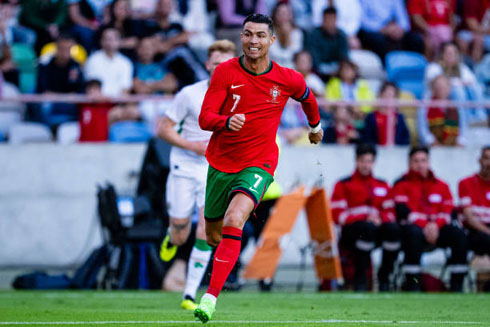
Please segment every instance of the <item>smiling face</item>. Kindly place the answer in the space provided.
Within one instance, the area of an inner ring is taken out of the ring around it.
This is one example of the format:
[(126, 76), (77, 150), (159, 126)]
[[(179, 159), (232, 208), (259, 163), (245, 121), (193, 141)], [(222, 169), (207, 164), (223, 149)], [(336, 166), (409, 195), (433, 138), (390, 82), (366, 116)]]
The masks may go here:
[(244, 55), (250, 60), (255, 61), (261, 59), (268, 59), (269, 48), (273, 43), (275, 39), (268, 27), (268, 25), (264, 23), (247, 22), (244, 26), (241, 34), (240, 35)]

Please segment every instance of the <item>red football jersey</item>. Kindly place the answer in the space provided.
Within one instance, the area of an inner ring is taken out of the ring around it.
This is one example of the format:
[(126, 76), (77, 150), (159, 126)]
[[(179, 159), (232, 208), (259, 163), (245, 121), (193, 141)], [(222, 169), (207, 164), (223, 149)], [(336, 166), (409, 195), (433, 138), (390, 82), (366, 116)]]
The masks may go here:
[[(278, 155), (278, 150), (276, 142), (276, 135), (282, 113), (286, 103), (290, 97), (300, 102), (311, 126), (316, 126), (320, 122), (319, 110), (314, 96), (306, 86), (303, 76), (294, 70), (282, 67), (272, 61), (268, 69), (263, 74), (256, 74), (247, 70), (243, 65), (242, 57), (231, 59), (219, 65), (216, 69), (211, 79), (210, 85), (204, 99), (199, 119), (200, 128), (213, 131), (206, 153), (207, 160), (211, 166), (220, 171), (228, 173), (236, 173), (248, 167), (259, 167), (273, 175), (277, 165)], [(235, 114), (245, 114), (245, 122), (241, 130), (237, 132), (229, 130), (227, 126), (227, 119)]]
[(460, 181), (458, 187), (458, 191), (462, 207), (465, 208), (470, 207), (474, 217), (480, 220), (484, 224), (490, 224), (490, 181), (484, 181), (477, 173)]

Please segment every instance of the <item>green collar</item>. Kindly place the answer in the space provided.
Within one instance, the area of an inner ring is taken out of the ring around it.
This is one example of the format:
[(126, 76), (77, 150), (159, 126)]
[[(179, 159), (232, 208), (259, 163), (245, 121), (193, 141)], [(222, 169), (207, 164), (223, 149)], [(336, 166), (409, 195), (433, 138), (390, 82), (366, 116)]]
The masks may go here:
[(258, 74), (249, 70), (244, 66), (243, 61), (243, 55), (241, 55), (239, 59), (239, 63), (242, 68), (248, 73), (254, 76), (257, 76), (265, 74), (271, 71), (273, 66), (273, 64), (271, 60), (269, 66), (264, 72)]

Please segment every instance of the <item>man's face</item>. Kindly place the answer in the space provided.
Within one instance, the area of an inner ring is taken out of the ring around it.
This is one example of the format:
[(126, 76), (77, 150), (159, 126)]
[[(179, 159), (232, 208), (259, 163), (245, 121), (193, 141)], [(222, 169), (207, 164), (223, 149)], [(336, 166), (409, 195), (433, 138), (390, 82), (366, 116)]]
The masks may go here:
[(245, 56), (249, 58), (254, 60), (266, 57), (268, 54), (269, 48), (275, 40), (275, 36), (272, 35), (269, 29), (267, 24), (261, 23), (247, 22), (244, 26), (242, 32), (240, 36), (242, 44), (242, 48)]
[(69, 40), (61, 40), (57, 42), (57, 47), (55, 56), (59, 62), (66, 63), (70, 60), (71, 56), (70, 50), (73, 45), (73, 41)]
[(233, 58), (235, 53), (227, 52), (213, 51), (215, 52), (212, 52), (206, 63), (206, 67), (207, 71), (211, 74), (209, 75), (212, 76), (216, 67), (221, 63)]
[(410, 170), (420, 173), (422, 176), (426, 177), (428, 174), (430, 168), (429, 165), (429, 161), (428, 154), (422, 151), (419, 151), (412, 155), (412, 156), (409, 160), (409, 166)]
[(172, 0), (159, 0), (156, 5), (155, 9), (155, 13), (158, 15), (164, 16), (165, 17), (169, 15), (172, 11)]
[(483, 151), (479, 161), (480, 164), (481, 174), (486, 176), (489, 177), (490, 175), (490, 150), (486, 150), (484, 151)]
[(112, 29), (109, 29), (104, 31), (101, 42), (101, 46), (105, 51), (114, 52), (118, 51), (119, 50), (120, 42), (120, 38), (119, 34), (116, 30)]
[(368, 154), (364, 154), (356, 158), (356, 168), (359, 173), (363, 176), (367, 176), (371, 175), (372, 171), (372, 168), (374, 164), (374, 160), (375, 158), (373, 154), (369, 153)]
[(323, 17), (322, 27), (327, 33), (331, 34), (335, 34), (337, 30), (337, 16), (334, 14), (325, 14)]
[(153, 42), (151, 38), (144, 38), (146, 39), (142, 39), (137, 50), (138, 57), (141, 63), (152, 63), (155, 55), (155, 48), (153, 44)]

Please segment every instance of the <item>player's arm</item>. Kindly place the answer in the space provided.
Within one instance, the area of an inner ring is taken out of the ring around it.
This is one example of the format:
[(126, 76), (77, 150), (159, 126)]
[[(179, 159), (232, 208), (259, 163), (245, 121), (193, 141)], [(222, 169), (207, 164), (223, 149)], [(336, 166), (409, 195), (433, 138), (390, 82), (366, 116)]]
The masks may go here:
[(223, 65), (219, 65), (215, 70), (212, 77), (201, 108), (199, 119), (199, 125), (203, 130), (214, 131), (229, 129), (235, 131), (240, 130), (245, 121), (245, 116), (242, 114), (236, 114), (232, 116), (228, 116), (220, 114), (220, 111), (225, 101), (228, 94), (228, 83), (227, 83), (229, 72), (227, 72)]
[(296, 72), (293, 79), (295, 86), (295, 91), (293, 94), (293, 98), (301, 103), (303, 110), (307, 117), (310, 128), (309, 138), (310, 142), (314, 144), (318, 144), (322, 140), (323, 136), (323, 130), (320, 123), (320, 119), (319, 108), (315, 97), (313, 93), (307, 86), (302, 75)]
[(471, 192), (465, 183), (461, 181), (458, 186), (459, 199), (461, 199), (461, 204), (464, 221), (472, 228), (476, 230), (490, 235), (490, 228), (484, 224), (478, 219), (474, 215), (471, 208), (472, 205)]
[(158, 128), (158, 136), (160, 137), (170, 144), (184, 149), (192, 151), (199, 155), (204, 156), (205, 154), (208, 142), (206, 141), (190, 141), (185, 139), (175, 130), (176, 122), (167, 116), (164, 116), (160, 122)]

